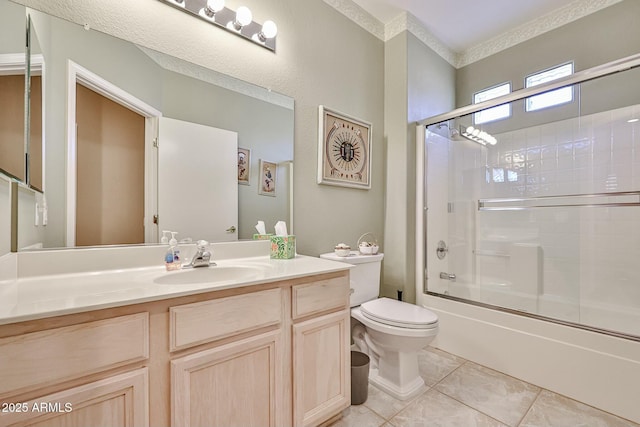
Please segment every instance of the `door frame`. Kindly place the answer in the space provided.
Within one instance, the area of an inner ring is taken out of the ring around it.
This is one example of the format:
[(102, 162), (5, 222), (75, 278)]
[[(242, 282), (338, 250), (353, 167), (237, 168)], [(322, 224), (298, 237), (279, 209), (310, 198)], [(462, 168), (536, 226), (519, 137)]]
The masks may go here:
[[(30, 56), (31, 63), (30, 67), (31, 75), (41, 76), (41, 101), (42, 133), (41, 137), (42, 145), (42, 187), (41, 189), (44, 194), (46, 188), (45, 169), (45, 164), (44, 157), (46, 142), (45, 119), (45, 87), (46, 83), (45, 78), (45, 67), (44, 56), (41, 54), (34, 54)], [(6, 54), (0, 54), (0, 76), (13, 75), (26, 75), (26, 53), (8, 53)], [(29, 172), (25, 170), (25, 177), (24, 181), (28, 186), (30, 183)], [(25, 134), (24, 149), (24, 154), (27, 154), (26, 136)]]
[(77, 175), (77, 140), (76, 117), (76, 84), (80, 84), (101, 95), (145, 117), (145, 179), (144, 226), (145, 242), (158, 242), (158, 230), (154, 223), (153, 218), (157, 211), (157, 151), (154, 142), (157, 138), (158, 118), (163, 114), (158, 110), (103, 78), (72, 61), (68, 59), (67, 70), (67, 122), (66, 126), (67, 148), (66, 199), (66, 247), (75, 246), (76, 239)]

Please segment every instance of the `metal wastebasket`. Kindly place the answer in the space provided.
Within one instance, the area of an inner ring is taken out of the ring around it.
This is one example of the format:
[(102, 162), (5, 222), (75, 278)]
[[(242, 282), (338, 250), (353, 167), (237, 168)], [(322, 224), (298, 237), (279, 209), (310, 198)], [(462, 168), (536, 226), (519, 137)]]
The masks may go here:
[(357, 351), (351, 351), (351, 405), (358, 405), (363, 403), (367, 400), (368, 394), (368, 382), (370, 358), (367, 354)]

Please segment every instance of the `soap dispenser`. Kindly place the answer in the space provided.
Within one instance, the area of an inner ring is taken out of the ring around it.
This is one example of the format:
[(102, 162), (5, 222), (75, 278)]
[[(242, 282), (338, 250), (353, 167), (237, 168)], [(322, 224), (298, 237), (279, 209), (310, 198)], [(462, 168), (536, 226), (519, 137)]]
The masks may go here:
[(171, 232), (171, 238), (169, 241), (169, 247), (165, 255), (165, 266), (167, 271), (172, 271), (180, 269), (181, 267), (180, 253), (175, 236), (176, 236), (177, 232)]
[(169, 235), (170, 231), (166, 230), (164, 230), (162, 231), (163, 235), (160, 241), (161, 244), (168, 244), (169, 242)]
[(178, 269), (179, 265), (178, 264), (174, 262), (175, 252), (174, 248), (175, 247), (171, 246), (167, 249), (167, 251), (165, 255), (165, 266), (167, 271), (173, 271)]
[(171, 231), (171, 238), (169, 242), (170, 246), (174, 249), (174, 264), (178, 264), (176, 268), (180, 268), (181, 266), (180, 250), (178, 246), (178, 241), (177, 243), (176, 235), (179, 233)]

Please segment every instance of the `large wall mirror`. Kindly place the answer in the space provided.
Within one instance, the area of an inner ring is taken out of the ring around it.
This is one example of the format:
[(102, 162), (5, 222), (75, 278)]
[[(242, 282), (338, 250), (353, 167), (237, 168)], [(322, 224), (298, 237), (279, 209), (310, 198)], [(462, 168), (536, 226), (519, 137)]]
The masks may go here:
[[(42, 60), (42, 68), (33, 74), (41, 77), (43, 106), (42, 121), (42, 155), (32, 143), (29, 156), (44, 159), (42, 167), (31, 160), (32, 168), (44, 172), (39, 185), (20, 186), (18, 200), (18, 249), (125, 244), (157, 243), (164, 228), (179, 232), (178, 238), (218, 240), (216, 235), (182, 231), (183, 226), (163, 223), (163, 202), (171, 201), (172, 208), (184, 216), (183, 223), (199, 223), (204, 230), (223, 227), (221, 241), (252, 238), (256, 222), (261, 219), (269, 226), (281, 219), (292, 223), (293, 99), (234, 78), (78, 25), (4, 0), (0, 0), (0, 8), (9, 8), (31, 21), (31, 37)], [(202, 128), (215, 129), (206, 152), (197, 151), (191, 130), (181, 131), (170, 141), (162, 133), (168, 122), (187, 124), (197, 135)], [(214, 216), (227, 207), (235, 208), (235, 219), (214, 225)], [(231, 155), (227, 146), (224, 152), (215, 133), (236, 135)], [(203, 184), (216, 193), (223, 187), (232, 189), (215, 202), (199, 187)], [(24, 36), (24, 28), (1, 26), (0, 32), (18, 31)], [(230, 171), (222, 179), (211, 173), (222, 169)], [(267, 177), (259, 168), (266, 164), (271, 168)], [(265, 192), (264, 179), (270, 179), (271, 190)], [(37, 84), (31, 81), (32, 94)]]

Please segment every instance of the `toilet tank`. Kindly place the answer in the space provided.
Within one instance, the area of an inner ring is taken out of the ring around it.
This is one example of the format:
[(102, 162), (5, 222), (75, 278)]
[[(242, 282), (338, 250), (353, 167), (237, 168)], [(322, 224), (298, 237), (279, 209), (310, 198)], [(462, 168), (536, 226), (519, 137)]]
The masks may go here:
[(352, 251), (348, 257), (338, 257), (334, 252), (320, 255), (321, 258), (352, 264), (356, 267), (350, 268), (350, 286), (352, 290), (350, 298), (350, 307), (358, 306), (364, 302), (378, 298), (380, 287), (380, 278), (381, 264), (384, 254), (380, 253), (375, 255), (362, 255), (358, 252)]

